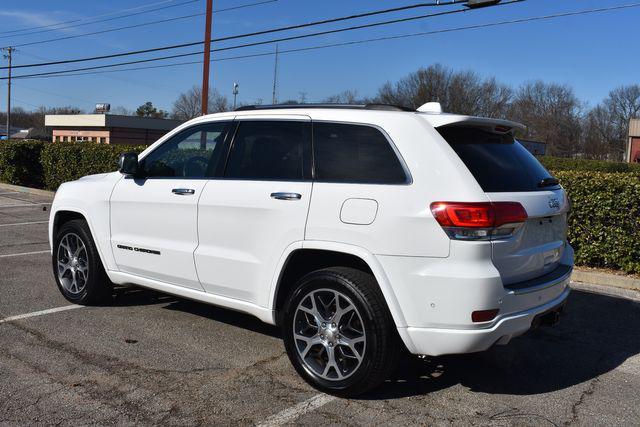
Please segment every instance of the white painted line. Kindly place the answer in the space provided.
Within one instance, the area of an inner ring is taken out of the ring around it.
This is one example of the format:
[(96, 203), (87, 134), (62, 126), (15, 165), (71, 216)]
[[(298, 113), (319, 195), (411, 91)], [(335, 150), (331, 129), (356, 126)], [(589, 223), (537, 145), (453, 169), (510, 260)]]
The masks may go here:
[(22, 253), (10, 254), (6, 254), (0, 255), (0, 258), (12, 257), (21, 256), (38, 254), (51, 253), (51, 251), (49, 250), (45, 250), (43, 251), (37, 251)]
[(278, 426), (293, 422), (294, 421), (301, 416), (318, 408), (338, 398), (325, 394), (318, 394), (308, 399), (267, 418), (264, 422), (258, 425), (258, 427), (267, 427)]
[(53, 313), (75, 309), (84, 307), (83, 306), (74, 304), (72, 305), (65, 306), (49, 309), (23, 314), (4, 318), (0, 320), (0, 324), (17, 320), (34, 317), (40, 316)]
[(21, 192), (13, 191), (9, 191), (11, 192), (6, 192), (0, 193), (0, 196), (4, 195), (13, 194), (18, 194)]
[(0, 208), (13, 207), (24, 207), (33, 206), (46, 205), (50, 205), (53, 203), (29, 203), (27, 204), (21, 204), (1, 205), (0, 203)]
[(50, 221), (34, 221), (32, 222), (13, 223), (5, 224), (0, 224), (0, 227), (17, 226), (22, 226), (26, 225), (39, 224), (47, 223)]

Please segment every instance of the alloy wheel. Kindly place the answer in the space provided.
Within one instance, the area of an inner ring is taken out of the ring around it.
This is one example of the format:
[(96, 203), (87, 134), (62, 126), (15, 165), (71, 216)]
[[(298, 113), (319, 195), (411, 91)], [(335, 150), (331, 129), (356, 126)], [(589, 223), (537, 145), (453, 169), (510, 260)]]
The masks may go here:
[(81, 238), (75, 233), (68, 233), (61, 238), (57, 250), (57, 269), (59, 282), (66, 291), (74, 295), (80, 294), (85, 289), (89, 275), (89, 267), (87, 250), (85, 245)]
[(318, 289), (309, 293), (302, 298), (296, 309), (293, 325), (293, 335), (297, 351), (306, 368), (325, 380), (336, 381), (344, 380), (356, 372), (363, 360), (366, 348), (366, 335), (362, 318), (357, 308), (348, 296), (338, 291), (331, 289)]

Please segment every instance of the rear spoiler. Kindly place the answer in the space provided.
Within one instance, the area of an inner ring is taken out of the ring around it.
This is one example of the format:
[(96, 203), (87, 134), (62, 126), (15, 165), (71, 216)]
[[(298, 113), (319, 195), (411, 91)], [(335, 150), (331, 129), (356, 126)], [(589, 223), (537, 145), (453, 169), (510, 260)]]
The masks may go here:
[(431, 114), (417, 113), (430, 123), (435, 128), (447, 126), (470, 126), (482, 128), (490, 132), (507, 133), (513, 134), (517, 131), (525, 132), (527, 128), (522, 124), (516, 122), (500, 119), (496, 119), (472, 116), (468, 116), (451, 114)]

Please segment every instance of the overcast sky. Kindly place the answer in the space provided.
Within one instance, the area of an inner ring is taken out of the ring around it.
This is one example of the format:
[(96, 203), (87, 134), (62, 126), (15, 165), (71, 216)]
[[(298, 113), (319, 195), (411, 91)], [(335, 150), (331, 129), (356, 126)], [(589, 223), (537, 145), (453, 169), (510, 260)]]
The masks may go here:
[[(293, 53), (282, 53), (279, 58), (278, 100), (297, 99), (305, 92), (307, 102), (317, 101), (346, 89), (355, 89), (362, 96), (373, 96), (380, 85), (400, 78), (422, 66), (440, 62), (457, 70), (470, 69), (515, 86), (528, 80), (539, 79), (572, 85), (580, 98), (594, 106), (615, 86), (640, 82), (640, 55), (636, 53), (640, 12), (639, 7), (629, 9), (555, 19)], [(13, 104), (29, 109), (39, 105), (54, 106), (75, 105), (88, 110), (98, 101), (132, 108), (151, 100), (158, 108), (169, 109), (179, 93), (201, 82), (202, 64), (192, 64), (173, 67), (81, 76), (14, 80)], [(204, 0), (126, 18), (91, 24), (92, 20), (116, 17), (121, 10), (133, 13), (186, 2), (182, 0), (121, 0), (99, 1), (3, 0), (0, 10), (0, 46), (16, 45), (204, 12)], [(14, 65), (105, 54), (197, 41), (203, 38), (204, 17), (198, 16), (143, 27), (20, 47), (14, 55)], [(522, 3), (380, 27), (279, 43), (279, 49), (284, 50), (443, 29), (602, 7), (630, 4), (634, 0), (529, 0)], [(213, 36), (218, 37), (420, 2), (419, 1), (280, 0), (261, 5), (214, 14)], [(213, 87), (230, 97), (234, 81), (240, 84), (239, 102), (271, 101), (274, 57), (270, 55), (214, 63), (211, 76)], [(197, 51), (198, 46), (134, 57), (117, 58), (107, 61), (14, 70), (14, 75), (95, 65)], [(426, 8), (290, 32), (285, 35), (300, 34), (364, 23), (436, 12), (435, 8)], [(274, 46), (265, 45), (213, 54), (217, 58), (273, 52)], [(32, 34), (12, 33), (8, 31), (75, 20), (56, 30)], [(214, 10), (261, 1), (257, 0), (214, 0)], [(283, 33), (220, 43), (218, 47), (273, 38)], [(144, 65), (156, 65), (199, 60), (199, 56), (191, 56)], [(0, 86), (0, 109), (6, 109), (6, 84), (3, 80)], [(436, 8), (441, 11), (460, 7)]]

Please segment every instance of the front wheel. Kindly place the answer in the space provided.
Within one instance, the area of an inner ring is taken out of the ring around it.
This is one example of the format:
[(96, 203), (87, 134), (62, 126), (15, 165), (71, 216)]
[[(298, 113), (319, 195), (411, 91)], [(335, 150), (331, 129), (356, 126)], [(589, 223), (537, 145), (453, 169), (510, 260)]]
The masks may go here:
[(71, 302), (84, 305), (91, 305), (107, 303), (112, 298), (112, 285), (105, 273), (89, 228), (85, 220), (72, 220), (62, 225), (56, 234), (54, 243), (52, 260), (54, 276), (59, 289), (65, 298)]
[(381, 292), (375, 280), (370, 274), (350, 268), (337, 267), (315, 271), (302, 278), (296, 286), (285, 308), (282, 326), (286, 350), (295, 369), (311, 385), (325, 392), (341, 396), (355, 396), (371, 389), (383, 382), (395, 367), (400, 347), (394, 325)]

